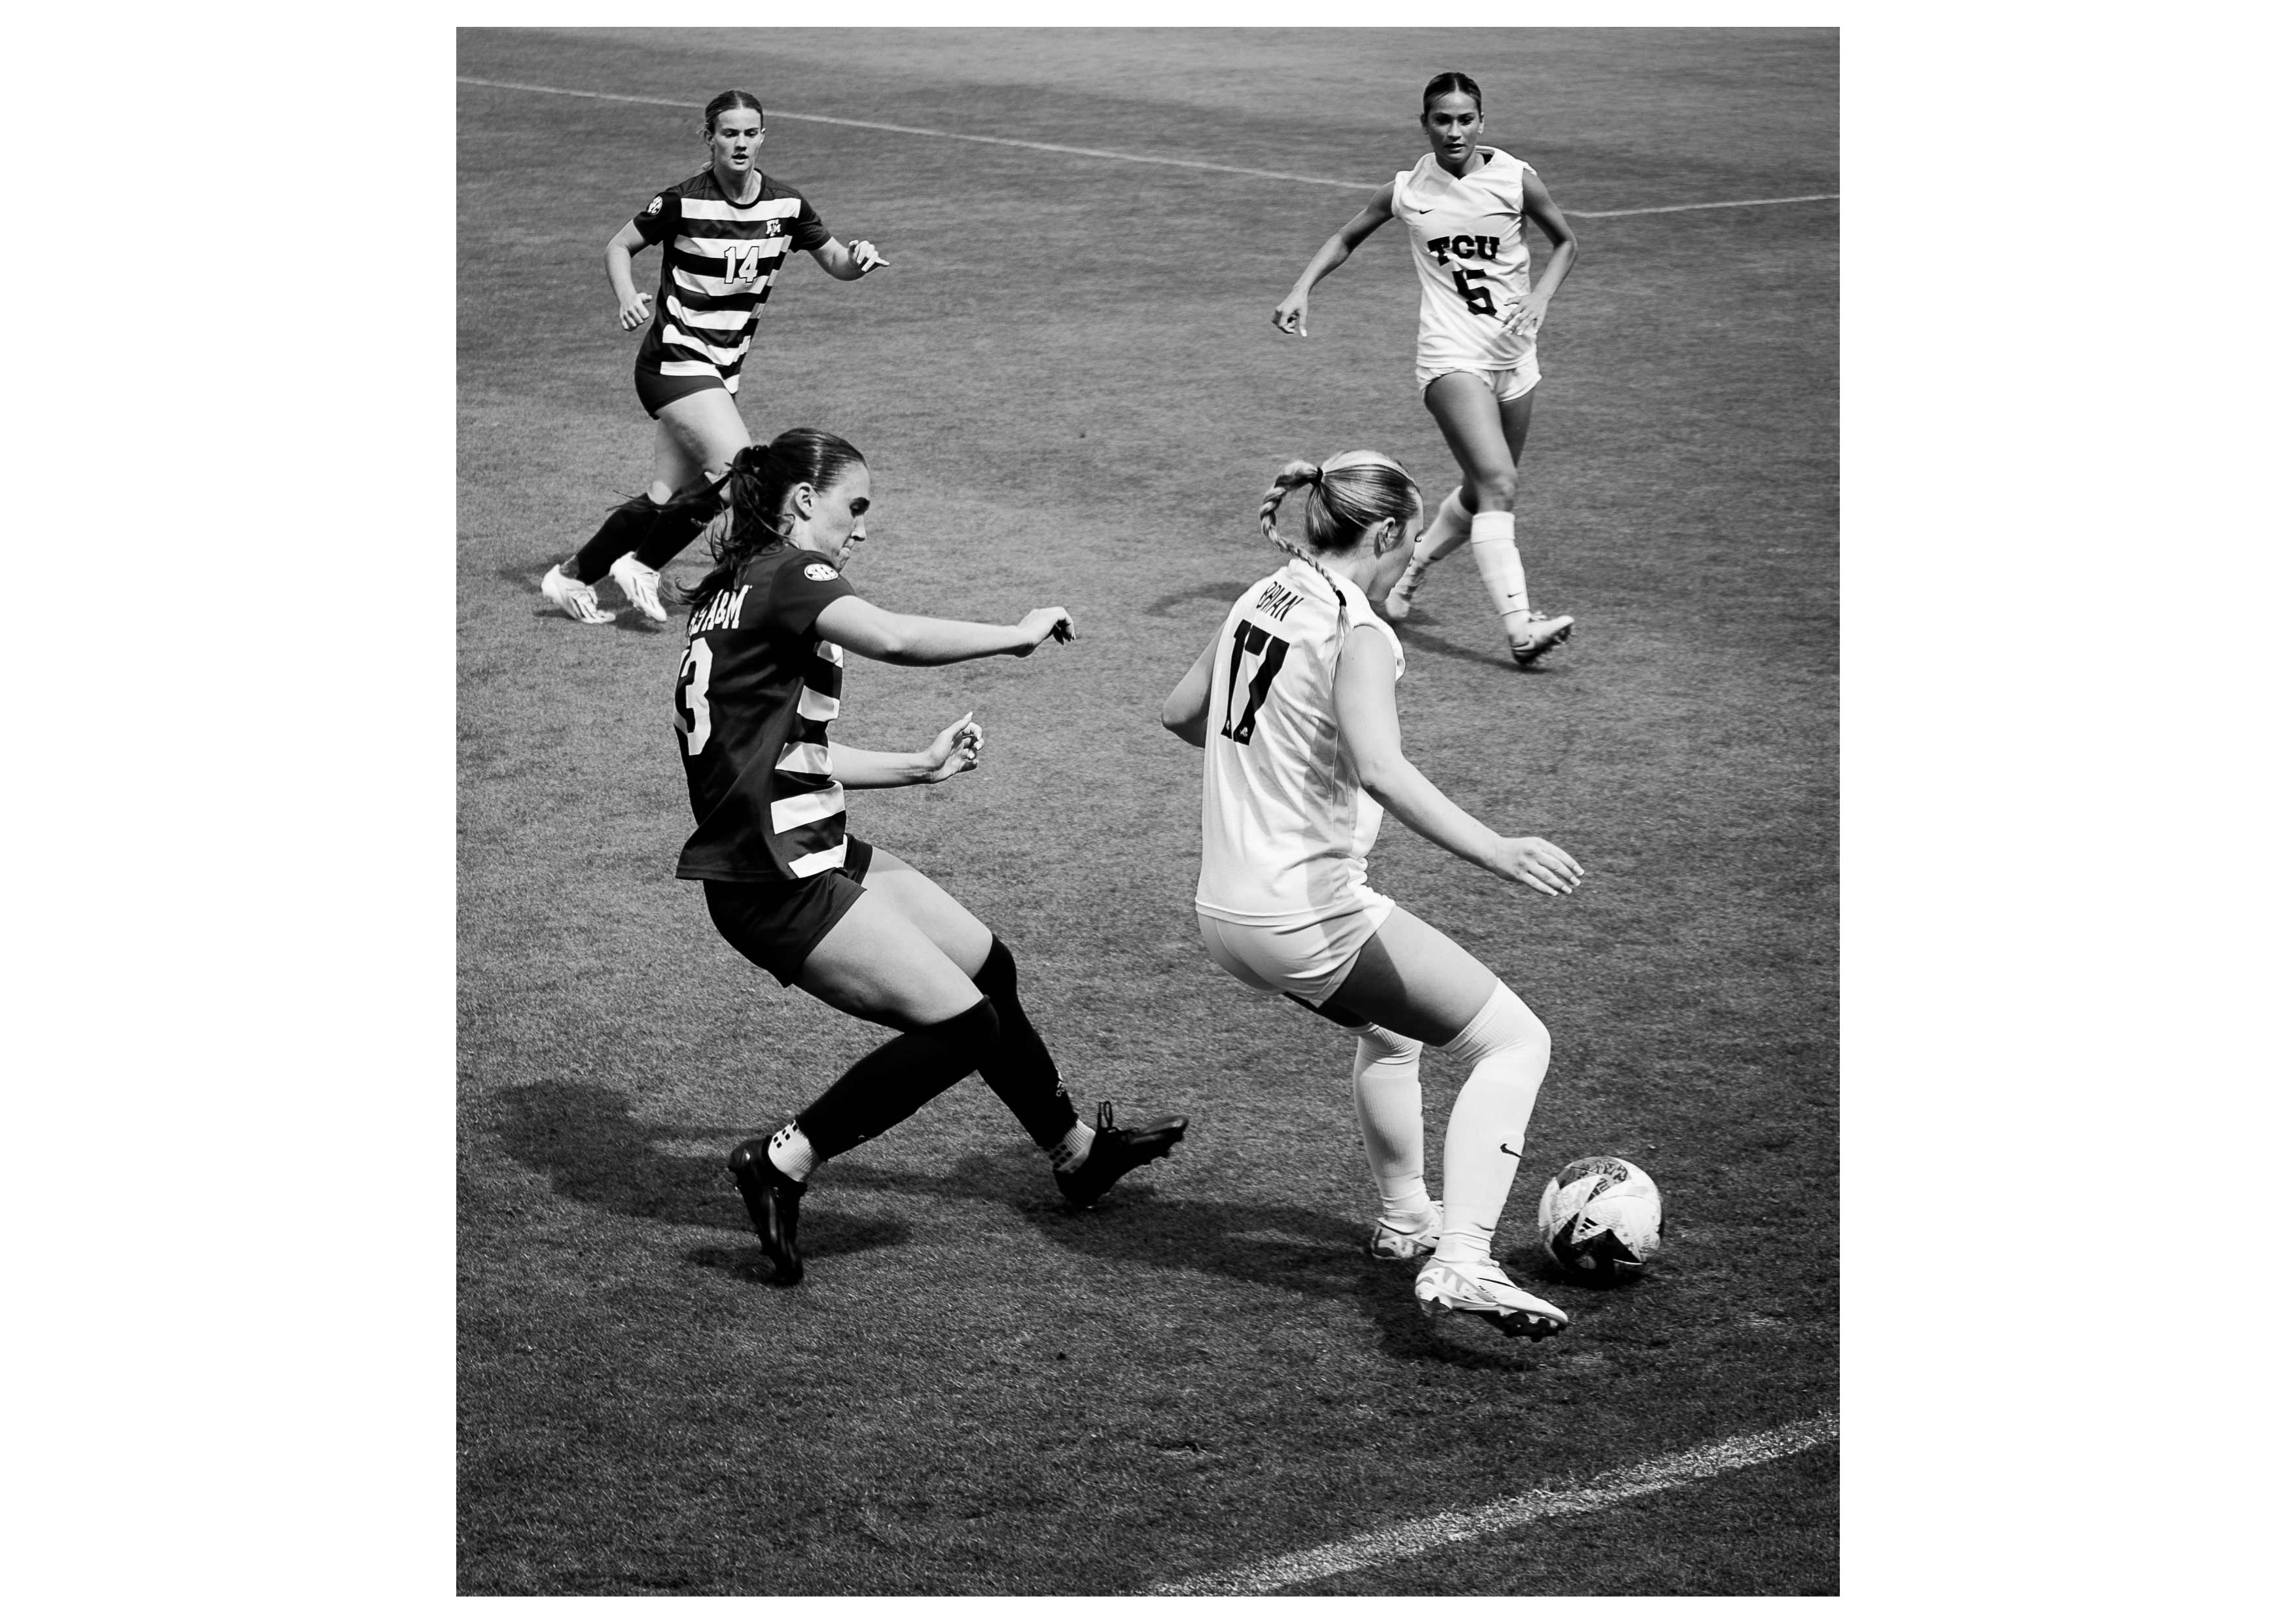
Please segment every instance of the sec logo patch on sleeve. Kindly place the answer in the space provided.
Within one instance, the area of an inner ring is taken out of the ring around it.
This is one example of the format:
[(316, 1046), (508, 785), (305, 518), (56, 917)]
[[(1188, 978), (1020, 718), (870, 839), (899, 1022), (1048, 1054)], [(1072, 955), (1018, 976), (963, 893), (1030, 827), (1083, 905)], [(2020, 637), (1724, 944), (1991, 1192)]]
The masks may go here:
[(806, 565), (803, 573), (807, 579), (817, 582), (825, 582), (835, 578), (838, 572), (832, 564), (816, 563)]

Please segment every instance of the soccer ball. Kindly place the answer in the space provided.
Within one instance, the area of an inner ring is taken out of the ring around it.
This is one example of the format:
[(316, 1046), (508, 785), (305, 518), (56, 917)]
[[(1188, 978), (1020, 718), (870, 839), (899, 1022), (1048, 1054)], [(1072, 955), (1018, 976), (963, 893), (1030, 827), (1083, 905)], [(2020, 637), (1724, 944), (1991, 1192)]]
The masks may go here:
[(1632, 1164), (1616, 1156), (1595, 1156), (1570, 1162), (1549, 1182), (1540, 1199), (1538, 1216), (1539, 1233), (1549, 1255), (1569, 1279), (1611, 1285), (1639, 1277), (1660, 1247), (1664, 1224), (1660, 1193), (1651, 1177)]

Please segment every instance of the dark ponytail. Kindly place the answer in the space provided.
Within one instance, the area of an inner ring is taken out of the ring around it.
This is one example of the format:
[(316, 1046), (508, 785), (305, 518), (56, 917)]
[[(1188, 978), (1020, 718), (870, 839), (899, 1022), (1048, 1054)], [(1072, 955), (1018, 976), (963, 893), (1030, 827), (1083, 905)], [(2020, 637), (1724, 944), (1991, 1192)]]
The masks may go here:
[(736, 454), (721, 488), (728, 506), (704, 533), (710, 542), (711, 569), (693, 588), (677, 594), (682, 603), (698, 603), (734, 584), (749, 562), (788, 542), (783, 507), (791, 490), (802, 484), (824, 492), (850, 468), (865, 464), (861, 453), (843, 439), (818, 429), (797, 428), (784, 432), (767, 446), (750, 446)]

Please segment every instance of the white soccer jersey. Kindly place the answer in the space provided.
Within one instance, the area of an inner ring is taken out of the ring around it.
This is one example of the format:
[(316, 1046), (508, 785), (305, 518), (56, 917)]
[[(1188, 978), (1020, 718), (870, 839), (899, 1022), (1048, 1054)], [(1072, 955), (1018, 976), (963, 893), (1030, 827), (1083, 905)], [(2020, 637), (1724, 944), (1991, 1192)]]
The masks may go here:
[(1349, 628), (1376, 625), (1402, 675), (1402, 647), (1357, 588), (1340, 581), (1344, 604), (1321, 573), (1296, 559), (1240, 596), (1226, 619), (1214, 659), (1205, 741), (1201, 811), (1202, 861), (1196, 902), (1201, 913), (1247, 924), (1297, 923), (1334, 917), (1365, 906), (1365, 858), (1381, 826), (1382, 810), (1364, 790), (1339, 740), (1334, 689), (1339, 658)]
[(1499, 329), (1528, 295), (1531, 283), (1522, 212), (1523, 180), (1530, 167), (1497, 148), (1482, 147), (1488, 161), (1461, 178), (1450, 177), (1430, 153), (1394, 178), (1394, 210), (1409, 229), (1422, 290), (1417, 366), (1423, 375), (1432, 370), (1509, 371), (1533, 358), (1535, 335), (1504, 336)]

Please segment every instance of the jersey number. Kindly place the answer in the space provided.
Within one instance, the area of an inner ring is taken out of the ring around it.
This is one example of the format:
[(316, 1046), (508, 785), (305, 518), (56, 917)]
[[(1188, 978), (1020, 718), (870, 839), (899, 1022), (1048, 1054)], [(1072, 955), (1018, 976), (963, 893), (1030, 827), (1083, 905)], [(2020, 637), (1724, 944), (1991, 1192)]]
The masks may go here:
[(712, 663), (710, 645), (698, 638), (689, 644), (673, 695), (674, 724), (684, 736), (688, 755), (701, 754), (711, 733), (711, 717), (707, 694)]
[(1471, 285), (1471, 281), (1481, 281), (1488, 273), (1480, 269), (1456, 268), (1453, 273), (1455, 286), (1465, 301), (1467, 309), (1472, 314), (1494, 316), (1497, 313), (1491, 292), (1486, 287)]
[(752, 244), (743, 249), (728, 249), (725, 254), (725, 280), (753, 280), (759, 275), (759, 248)]
[[(1240, 745), (1249, 746), (1256, 726), (1256, 718), (1289, 650), (1289, 643), (1272, 635), (1266, 628), (1240, 621), (1234, 630), (1227, 690), (1227, 713), (1225, 717), (1220, 735)], [(1242, 716), (1234, 714), (1238, 678), (1246, 656), (1259, 656), (1250, 680)]]

